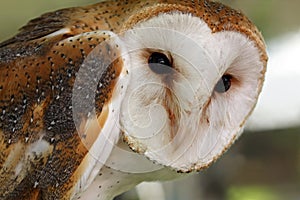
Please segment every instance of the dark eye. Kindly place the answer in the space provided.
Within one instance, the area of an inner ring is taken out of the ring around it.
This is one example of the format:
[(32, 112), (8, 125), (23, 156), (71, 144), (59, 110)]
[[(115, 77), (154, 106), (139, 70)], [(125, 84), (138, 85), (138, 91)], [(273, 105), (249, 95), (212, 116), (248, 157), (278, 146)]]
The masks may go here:
[(151, 54), (148, 60), (149, 66), (151, 70), (155, 73), (160, 74), (167, 74), (171, 72), (172, 70), (172, 66), (171, 62), (168, 57), (165, 54), (161, 53), (155, 52)]
[(223, 75), (221, 79), (218, 81), (217, 85), (216, 85), (214, 90), (219, 93), (223, 93), (227, 92), (230, 88), (231, 86), (232, 76), (230, 75)]

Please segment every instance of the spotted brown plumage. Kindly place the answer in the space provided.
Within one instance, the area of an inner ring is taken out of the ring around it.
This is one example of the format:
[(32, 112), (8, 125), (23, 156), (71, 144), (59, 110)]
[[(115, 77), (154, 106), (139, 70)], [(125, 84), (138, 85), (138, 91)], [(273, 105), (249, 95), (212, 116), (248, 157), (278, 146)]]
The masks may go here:
[[(1, 111), (1, 152), (1, 182), (6, 183), (2, 185), (0, 193), (5, 197), (13, 199), (21, 195), (28, 196), (22, 191), (26, 190), (30, 191), (37, 182), (45, 191), (59, 183), (59, 186), (67, 183), (87, 152), (76, 132), (72, 114), (72, 92), (75, 75), (84, 59), (97, 45), (105, 40), (109, 40), (110, 35), (95, 31), (74, 37), (70, 36), (60, 35), (48, 38), (46, 37), (18, 43), (9, 44), (2, 47), (1, 52), (5, 58), (1, 60)], [(107, 68), (100, 82), (102, 86), (96, 96), (97, 104), (97, 111), (101, 112), (103, 105), (109, 101), (113, 81), (112, 74), (117, 78), (119, 65), (115, 62), (112, 66)], [(26, 148), (42, 138), (45, 141), (50, 144), (49, 151), (44, 155), (35, 156), (27, 161), (25, 157)], [(16, 165), (21, 161), (33, 166), (27, 166), (24, 173), (16, 177), (13, 175)], [(108, 49), (104, 49), (99, 59), (105, 63)], [(14, 162), (7, 160), (9, 155), (13, 156)], [(59, 198), (58, 194), (52, 194), (54, 198)], [(7, 58), (6, 54), (12, 56)], [(67, 187), (61, 190), (68, 190)], [(11, 55), (12, 50), (15, 55)], [(14, 152), (17, 148), (18, 153)]]
[[(116, 110), (111, 106), (114, 101), (120, 101), (126, 87), (118, 82), (131, 73), (125, 66), (124, 49), (131, 38), (126, 36), (126, 31), (133, 30), (152, 19), (166, 15), (186, 16), (189, 20), (195, 17), (206, 23), (211, 34), (230, 32), (239, 33), (248, 40), (253, 41), (250, 46), (257, 51), (259, 57), (260, 75), (257, 79), (257, 91), (254, 95), (256, 99), (262, 87), (267, 59), (264, 42), (256, 27), (240, 12), (218, 3), (205, 0), (196, 1), (160, 0), (141, 1), (131, 0), (126, 1), (114, 0), (84, 7), (68, 8), (45, 14), (31, 21), (21, 29), (17, 35), (0, 44), (0, 183), (0, 199), (67, 199), (78, 197), (86, 190), (82, 197), (90, 197), (89, 183), (93, 187), (99, 183), (100, 194), (94, 195), (99, 191), (93, 190), (92, 195), (100, 199), (109, 199), (141, 181), (173, 177), (177, 176), (176, 172), (187, 172), (200, 170), (207, 167), (221, 155), (233, 142), (238, 136), (230, 137), (222, 150), (203, 163), (183, 163), (184, 167), (176, 164), (165, 164), (166, 160), (160, 160), (147, 151), (151, 146), (141, 145), (144, 141), (137, 140), (128, 133), (127, 120), (121, 119), (121, 128), (112, 139), (117, 146), (129, 146), (133, 151), (142, 154), (155, 163), (165, 167), (162, 174), (142, 176), (136, 176), (113, 169), (109, 166), (97, 165), (95, 160), (100, 159), (89, 153), (92, 148), (96, 153), (101, 130), (120, 120), (113, 117), (121, 110)], [(175, 139), (182, 124), (180, 115), (183, 109), (179, 107), (181, 100), (171, 94), (175, 86), (173, 77), (169, 76), (165, 82), (171, 83), (162, 104), (166, 110), (171, 129), (170, 140)], [(107, 155), (103, 157), (104, 161), (109, 160), (110, 153), (115, 152), (104, 145), (104, 150)], [(241, 128), (254, 106), (254, 102), (242, 121), (237, 127)], [(83, 67), (88, 71), (81, 78), (77, 76)], [(95, 106), (96, 117), (91, 121), (89, 116)], [(133, 83), (127, 93), (133, 92), (132, 88), (144, 83)], [(202, 118), (197, 121), (210, 124), (212, 120)], [(208, 110), (212, 97), (202, 107)], [(117, 33), (126, 39), (119, 43)], [(130, 176), (134, 177), (132, 183), (126, 182)], [(90, 91), (90, 84), (95, 85), (95, 91)], [(141, 58), (151, 53), (143, 52)], [(97, 173), (100, 178), (94, 180)], [(127, 108), (123, 103), (120, 107)], [(111, 178), (113, 182), (106, 181)], [(144, 94), (146, 99), (149, 94)], [(120, 116), (125, 117), (123, 112)]]

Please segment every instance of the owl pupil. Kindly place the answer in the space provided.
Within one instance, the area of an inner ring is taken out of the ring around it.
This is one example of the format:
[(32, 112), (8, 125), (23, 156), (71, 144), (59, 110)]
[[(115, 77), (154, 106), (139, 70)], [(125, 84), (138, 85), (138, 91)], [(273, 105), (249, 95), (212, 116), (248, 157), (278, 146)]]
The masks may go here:
[(165, 54), (157, 52), (155, 52), (151, 54), (148, 60), (149, 66), (152, 71), (157, 74), (167, 74), (172, 72), (172, 66), (171, 62), (167, 56)]
[(224, 75), (224, 77), (223, 75), (221, 79), (220, 79), (215, 87), (215, 91), (219, 93), (224, 93), (228, 91), (230, 89), (231, 85), (232, 76), (230, 75)]

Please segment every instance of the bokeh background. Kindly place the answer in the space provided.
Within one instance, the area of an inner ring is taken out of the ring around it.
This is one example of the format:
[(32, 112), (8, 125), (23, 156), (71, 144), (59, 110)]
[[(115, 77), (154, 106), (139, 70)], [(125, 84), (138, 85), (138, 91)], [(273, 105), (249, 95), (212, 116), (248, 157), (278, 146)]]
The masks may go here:
[[(265, 37), (267, 43), (270, 47), (269, 51), (270, 61), (267, 79), (268, 86), (263, 92), (263, 96), (244, 134), (236, 143), (220, 160), (207, 170), (180, 180), (164, 183), (164, 195), (167, 200), (284, 200), (300, 200), (300, 194), (300, 77), (300, 64), (299, 60), (300, 52), (300, 0), (220, 0), (221, 2), (243, 11), (259, 28)], [(96, 0), (53, 0), (49, 1), (33, 0), (22, 1), (18, 0), (0, 0), (0, 41), (7, 39), (17, 32), (17, 30), (29, 20), (45, 12), (67, 7), (85, 5), (100, 2)], [(137, 200), (137, 191), (132, 190), (117, 198), (119, 200)]]

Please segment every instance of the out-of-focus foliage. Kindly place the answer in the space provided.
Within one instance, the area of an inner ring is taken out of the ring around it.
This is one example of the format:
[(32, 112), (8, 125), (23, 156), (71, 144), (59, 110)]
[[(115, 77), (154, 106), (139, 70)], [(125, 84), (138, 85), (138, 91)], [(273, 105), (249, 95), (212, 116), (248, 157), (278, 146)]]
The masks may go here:
[(229, 189), (228, 194), (228, 199), (233, 200), (280, 200), (279, 198), (273, 190), (267, 187), (263, 186), (249, 186), (247, 187), (234, 187)]

